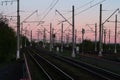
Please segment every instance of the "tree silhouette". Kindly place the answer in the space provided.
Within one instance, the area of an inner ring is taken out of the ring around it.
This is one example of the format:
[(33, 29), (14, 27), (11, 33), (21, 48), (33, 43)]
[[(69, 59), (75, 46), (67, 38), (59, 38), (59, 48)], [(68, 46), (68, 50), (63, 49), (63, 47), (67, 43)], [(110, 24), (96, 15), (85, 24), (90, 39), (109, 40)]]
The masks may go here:
[(15, 58), (16, 46), (16, 34), (14, 30), (10, 27), (8, 25), (8, 20), (6, 18), (0, 17), (0, 63), (5, 61), (9, 61), (9, 59), (13, 58), (13, 55)]

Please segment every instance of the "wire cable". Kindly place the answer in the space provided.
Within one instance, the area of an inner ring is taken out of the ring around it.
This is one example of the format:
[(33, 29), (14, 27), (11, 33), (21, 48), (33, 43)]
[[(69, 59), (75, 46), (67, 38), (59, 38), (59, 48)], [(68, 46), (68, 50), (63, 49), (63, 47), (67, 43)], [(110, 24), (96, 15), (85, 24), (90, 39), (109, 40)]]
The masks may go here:
[[(92, 8), (104, 2), (105, 1), (107, 0), (103, 0), (99, 2), (93, 5), (92, 5), (89, 7), (81, 11), (74, 15), (76, 16)], [(72, 18), (71, 16), (69, 19), (68, 17), (68, 20)]]
[[(44, 19), (55, 6), (58, 2), (60, 0), (57, 0), (48, 11), (42, 18), (40, 21)], [(37, 26), (41, 25), (40, 24), (39, 22)]]
[[(36, 25), (37, 26), (30, 30), (32, 30), (36, 28), (39, 26), (41, 21), (42, 21), (44, 18), (47, 17), (48, 14), (49, 14), (50, 11), (56, 6), (56, 4), (60, 1), (58, 0), (53, 4), (54, 0), (52, 1), (52, 3), (50, 4), (51, 8), (48, 10), (48, 12), (41, 18), (40, 22)], [(46, 28), (44, 27), (46, 29)], [(53, 4), (53, 5), (52, 5)], [(43, 26), (42, 26), (43, 27)]]
[(98, 5), (104, 2), (105, 1), (107, 0), (103, 0), (99, 2), (85, 9), (81, 11), (76, 14), (75, 15), (75, 16), (80, 14), (81, 13), (82, 13)]
[(84, 7), (89, 4), (90, 4), (96, 0), (93, 0), (83, 5), (78, 8), (74, 9), (76, 10), (80, 9)]

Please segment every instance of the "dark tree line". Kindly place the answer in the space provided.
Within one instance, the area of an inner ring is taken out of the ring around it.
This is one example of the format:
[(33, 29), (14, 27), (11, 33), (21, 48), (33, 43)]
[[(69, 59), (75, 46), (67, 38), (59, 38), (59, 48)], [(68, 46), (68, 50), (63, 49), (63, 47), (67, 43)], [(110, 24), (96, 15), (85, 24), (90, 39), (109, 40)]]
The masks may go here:
[(0, 17), (0, 63), (2, 63), (6, 61), (10, 61), (14, 56), (15, 59), (16, 47), (16, 34), (14, 30), (10, 27), (9, 28), (8, 21), (6, 18)]

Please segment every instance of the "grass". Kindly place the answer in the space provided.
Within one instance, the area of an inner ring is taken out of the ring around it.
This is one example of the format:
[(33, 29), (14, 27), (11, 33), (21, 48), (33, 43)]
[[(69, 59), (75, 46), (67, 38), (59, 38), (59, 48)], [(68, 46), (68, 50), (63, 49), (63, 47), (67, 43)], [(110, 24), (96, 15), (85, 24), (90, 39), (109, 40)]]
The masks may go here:
[(67, 57), (71, 57), (72, 53), (72, 51), (68, 51), (64, 50), (61, 54), (60, 52), (60, 55), (67, 56)]

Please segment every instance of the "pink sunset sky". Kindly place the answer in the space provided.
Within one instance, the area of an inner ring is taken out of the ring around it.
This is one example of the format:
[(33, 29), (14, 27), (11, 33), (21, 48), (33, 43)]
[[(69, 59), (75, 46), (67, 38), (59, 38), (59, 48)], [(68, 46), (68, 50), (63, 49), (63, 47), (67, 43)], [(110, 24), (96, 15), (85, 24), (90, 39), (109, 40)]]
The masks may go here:
[[(45, 21), (43, 24), (38, 25), (38, 23), (24, 23), (23, 27), (26, 28), (27, 26), (27, 30), (30, 31), (32, 30), (33, 32), (33, 38), (36, 39), (37, 39), (37, 33), (38, 29), (42, 30), (43, 32), (43, 27), (44, 27), (45, 29), (46, 28), (48, 32), (50, 31), (50, 23), (52, 23), (52, 26), (55, 30), (57, 38), (57, 40), (59, 39), (61, 32), (60, 33), (61, 25), (60, 23), (58, 26), (59, 21), (63, 21), (64, 20), (59, 14), (55, 12), (56, 9), (67, 19), (71, 22), (72, 12), (72, 5), (76, 6), (75, 7), (75, 29), (77, 29), (77, 39), (79, 42), (79, 38), (80, 40), (82, 34), (81, 31), (83, 27), (85, 30), (85, 39), (88, 38), (86, 39), (94, 40), (94, 33), (90, 31), (91, 29), (85, 24), (93, 24), (97, 23), (97, 31), (99, 31), (99, 12), (100, 4), (97, 3), (102, 3), (103, 7), (103, 12), (102, 10), (103, 15), (102, 18), (103, 16), (102, 22), (103, 22), (118, 8), (120, 8), (120, 4), (119, 6), (120, 0), (20, 0), (20, 10), (21, 22), (32, 13), (37, 10), (33, 15), (29, 17), (26, 21)], [(11, 1), (15, 1), (12, 3), (6, 3), (2, 4), (3, 1), (7, 1), (5, 0), (0, 0), (1, 3), (0, 8), (1, 6), (0, 13), (4, 14), (2, 15), (12, 16), (16, 16), (16, 4), (15, 0), (9, 0)], [(114, 32), (115, 30), (114, 23), (108, 23), (108, 22), (104, 25), (107, 32), (106, 42), (108, 42), (108, 31), (110, 28), (111, 32), (111, 42), (114, 42)], [(10, 20), (10, 24), (14, 29), (16, 26), (15, 21), (16, 23), (16, 17), (8, 17), (8, 19)], [(64, 34), (64, 36), (66, 36), (65, 34), (67, 34), (69, 29), (73, 29), (72, 28), (67, 22), (64, 22), (64, 30), (66, 30)], [(114, 15), (109, 19), (112, 21), (116, 20), (115, 19), (115, 15)], [(120, 41), (120, 37), (118, 33), (117, 38), (117, 42), (119, 43)], [(116, 13), (118, 16), (118, 21), (120, 21), (120, 13)], [(120, 31), (120, 27), (119, 29), (120, 24), (118, 22), (118, 32)], [(48, 34), (46, 31), (47, 37), (48, 41), (49, 39), (49, 33)], [(90, 26), (94, 31), (94, 25), (90, 25)], [(40, 36), (40, 39), (44, 38), (43, 37), (42, 33)], [(99, 33), (97, 36), (97, 41), (99, 38)], [(43, 25), (42, 27), (40, 26)], [(28, 38), (30, 37), (29, 35)], [(95, 7), (92, 7), (93, 6)]]

